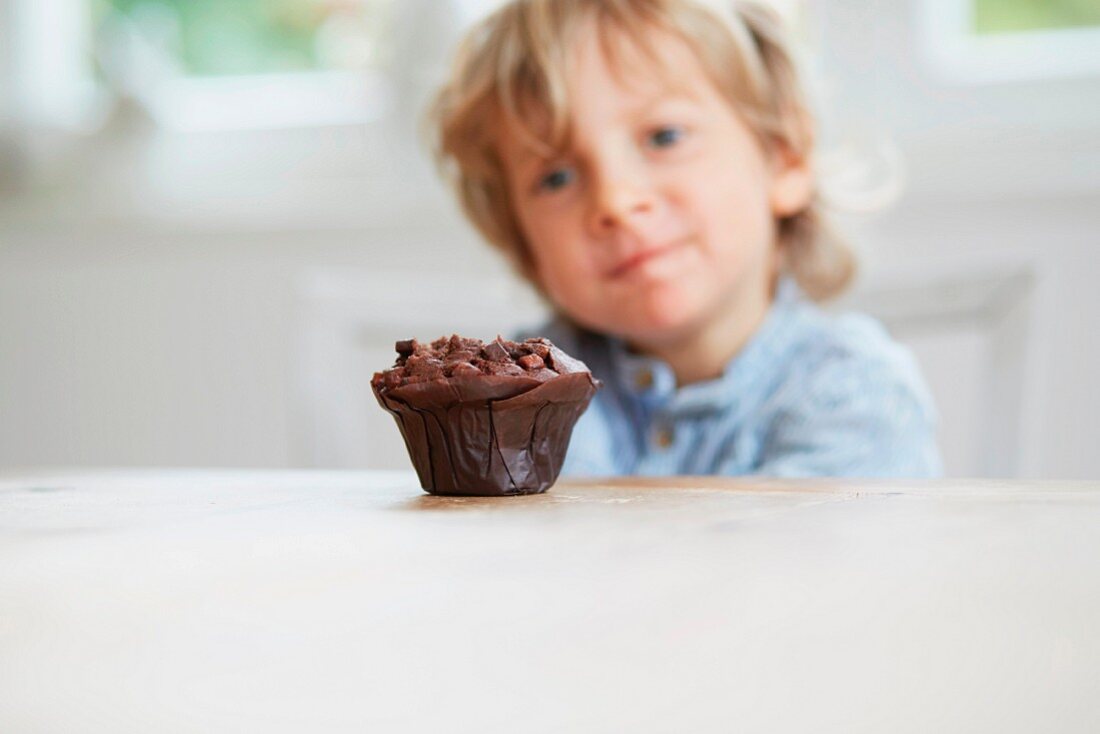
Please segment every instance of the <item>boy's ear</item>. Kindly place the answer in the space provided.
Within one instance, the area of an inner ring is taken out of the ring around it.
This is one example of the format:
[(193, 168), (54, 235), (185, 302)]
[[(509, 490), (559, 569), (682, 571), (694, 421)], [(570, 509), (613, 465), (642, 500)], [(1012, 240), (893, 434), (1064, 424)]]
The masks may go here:
[(771, 154), (772, 170), (772, 178), (770, 194), (770, 202), (773, 213), (776, 217), (784, 217), (796, 214), (808, 208), (813, 198), (815, 186), (812, 167), (807, 157), (791, 150), (788, 146), (777, 144)]

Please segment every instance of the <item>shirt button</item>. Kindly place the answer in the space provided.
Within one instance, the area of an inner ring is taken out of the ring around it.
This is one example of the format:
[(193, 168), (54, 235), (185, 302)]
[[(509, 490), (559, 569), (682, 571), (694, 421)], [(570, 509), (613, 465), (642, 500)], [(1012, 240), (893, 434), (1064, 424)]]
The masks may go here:
[(652, 370), (647, 368), (637, 370), (634, 376), (634, 383), (636, 388), (641, 391), (648, 390), (653, 387), (654, 381), (654, 376)]
[(674, 432), (671, 427), (664, 426), (656, 429), (654, 436), (654, 440), (657, 446), (662, 449), (668, 449), (673, 445), (675, 437)]

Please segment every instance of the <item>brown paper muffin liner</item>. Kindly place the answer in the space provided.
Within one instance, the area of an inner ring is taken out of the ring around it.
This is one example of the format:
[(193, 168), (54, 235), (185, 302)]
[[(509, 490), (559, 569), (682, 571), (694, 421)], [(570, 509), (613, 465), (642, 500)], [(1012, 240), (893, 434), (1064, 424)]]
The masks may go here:
[(574, 426), (599, 387), (588, 371), (561, 375), (544, 382), (517, 376), (472, 376), (412, 384), (388, 390), (373, 388), (380, 405), (395, 416), (422, 486), (428, 493), (446, 495), (495, 496), (541, 493), (553, 485), (559, 475)]

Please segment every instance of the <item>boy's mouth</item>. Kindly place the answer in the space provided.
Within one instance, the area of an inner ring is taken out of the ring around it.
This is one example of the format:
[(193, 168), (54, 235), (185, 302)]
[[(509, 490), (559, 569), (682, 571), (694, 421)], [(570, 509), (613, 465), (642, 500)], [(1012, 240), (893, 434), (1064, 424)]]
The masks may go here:
[(662, 257), (680, 248), (684, 243), (681, 239), (668, 244), (645, 249), (628, 257), (609, 270), (605, 276), (610, 280), (621, 279), (639, 270), (642, 266), (651, 261)]

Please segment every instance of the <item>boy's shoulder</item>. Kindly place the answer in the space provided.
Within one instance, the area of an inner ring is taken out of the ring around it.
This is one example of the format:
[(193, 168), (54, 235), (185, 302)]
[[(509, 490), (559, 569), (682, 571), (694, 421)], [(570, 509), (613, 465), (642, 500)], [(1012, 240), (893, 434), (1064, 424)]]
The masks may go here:
[(859, 313), (830, 313), (811, 303), (801, 303), (790, 315), (800, 323), (774, 390), (760, 406), (760, 422), (763, 427), (760, 472), (786, 476), (936, 476), (942, 469), (935, 440), (937, 412), (912, 351), (894, 339), (878, 320)]
[(894, 340), (881, 322), (866, 314), (852, 311), (830, 312), (811, 302), (801, 300), (790, 308), (790, 318), (795, 319), (800, 323), (797, 333), (790, 346), (794, 356), (793, 365), (809, 365), (824, 362), (840, 361), (852, 364), (859, 363), (869, 367), (894, 365), (906, 359), (906, 350)]
[(793, 309), (792, 316), (800, 321), (797, 337), (792, 340), (789, 358), (785, 360), (783, 385), (798, 393), (807, 404), (836, 401), (855, 403), (902, 400), (931, 422), (935, 420), (933, 401), (915, 357), (909, 348), (895, 340), (880, 321), (866, 314), (855, 312), (829, 312), (810, 302), (799, 302)]

